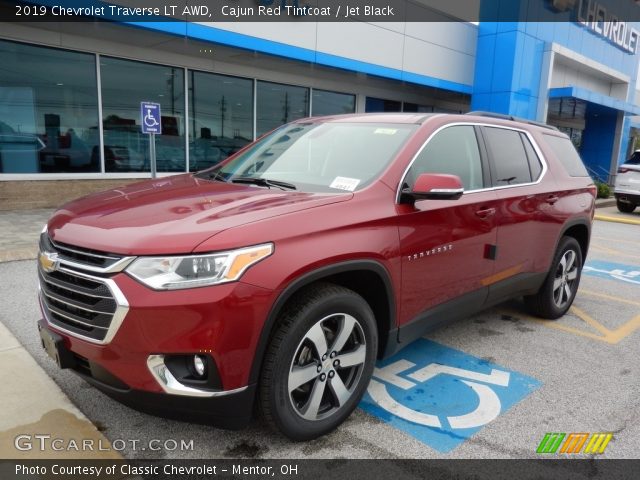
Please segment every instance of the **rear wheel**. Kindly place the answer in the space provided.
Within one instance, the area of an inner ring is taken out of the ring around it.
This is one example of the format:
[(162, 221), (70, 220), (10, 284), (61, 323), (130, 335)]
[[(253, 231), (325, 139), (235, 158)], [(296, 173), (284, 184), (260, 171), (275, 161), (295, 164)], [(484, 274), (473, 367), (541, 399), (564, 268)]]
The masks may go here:
[(321, 284), (308, 289), (296, 298), (284, 312), (266, 353), (260, 380), (259, 405), (262, 415), (269, 424), (293, 440), (308, 440), (328, 433), (341, 424), (353, 411), (364, 393), (372, 374), (377, 348), (377, 333), (374, 315), (365, 300), (353, 291), (331, 284)]
[(631, 213), (635, 210), (636, 206), (635, 204), (631, 203), (623, 202), (619, 200), (617, 200), (617, 207), (620, 212), (625, 213)]
[(525, 304), (534, 314), (547, 319), (557, 319), (566, 313), (572, 304), (578, 289), (583, 264), (581, 247), (574, 237), (562, 237), (552, 263), (551, 268), (540, 290), (534, 295), (525, 297)]

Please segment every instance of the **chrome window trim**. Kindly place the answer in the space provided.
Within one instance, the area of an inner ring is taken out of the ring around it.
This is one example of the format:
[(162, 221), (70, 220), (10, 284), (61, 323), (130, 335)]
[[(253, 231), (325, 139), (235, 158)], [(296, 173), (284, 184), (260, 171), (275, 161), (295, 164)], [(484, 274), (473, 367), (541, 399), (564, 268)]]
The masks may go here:
[(147, 359), (147, 366), (150, 372), (156, 381), (161, 387), (165, 393), (169, 394), (194, 397), (220, 397), (239, 393), (249, 388), (246, 386), (231, 390), (221, 390), (215, 391), (199, 389), (182, 384), (175, 378), (164, 362), (164, 355), (150, 355)]
[[(129, 304), (126, 298), (115, 282), (111, 279), (107, 278), (98, 277), (77, 271), (59, 267), (58, 270), (71, 275), (75, 275), (97, 282), (105, 284), (110, 291), (115, 301), (117, 306), (104, 339), (100, 340), (76, 333), (54, 323), (50, 319), (48, 315), (48, 308), (43, 300), (43, 291), (39, 284), (39, 293), (39, 302), (46, 321), (48, 325), (73, 337), (81, 339), (94, 344), (103, 345), (109, 344), (115, 336), (123, 322), (129, 310)], [(105, 328), (92, 325), (92, 327)]]
[[(530, 186), (539, 184), (545, 176), (548, 170), (547, 161), (537, 143), (528, 130), (522, 128), (479, 122), (454, 122), (442, 126), (437, 129), (427, 138), (408, 164), (404, 171), (396, 191), (396, 203), (400, 204), (403, 183), (406, 178), (409, 171), (418, 157), (431, 140), (441, 131), (447, 128), (457, 126), (473, 126), (497, 128), (516, 131), (525, 134), (531, 143), (538, 158), (541, 163), (543, 168), (536, 181), (513, 185), (493, 186), (480, 189), (468, 190), (463, 191), (463, 195), (491, 191)], [(488, 162), (492, 162), (491, 157)]]

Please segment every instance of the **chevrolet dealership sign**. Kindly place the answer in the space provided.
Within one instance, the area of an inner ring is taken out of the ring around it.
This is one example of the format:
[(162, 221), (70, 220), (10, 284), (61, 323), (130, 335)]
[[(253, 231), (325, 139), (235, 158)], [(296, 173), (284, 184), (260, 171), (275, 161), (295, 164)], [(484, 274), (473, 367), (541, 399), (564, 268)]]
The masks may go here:
[(636, 54), (640, 32), (629, 24), (629, 23), (619, 19), (615, 13), (609, 11), (605, 5), (596, 1), (590, 0), (551, 0), (551, 5), (556, 11), (563, 12), (572, 10), (575, 14), (577, 23), (581, 24), (588, 28), (596, 34), (605, 38), (630, 54)]

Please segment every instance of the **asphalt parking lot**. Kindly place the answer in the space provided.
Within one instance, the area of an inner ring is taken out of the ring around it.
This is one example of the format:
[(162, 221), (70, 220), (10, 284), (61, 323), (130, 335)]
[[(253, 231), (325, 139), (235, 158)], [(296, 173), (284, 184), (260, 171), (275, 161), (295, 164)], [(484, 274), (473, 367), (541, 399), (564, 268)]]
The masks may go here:
[[(35, 323), (38, 318), (35, 260), (0, 263), (1, 322), (5, 324), (83, 413), (113, 442), (121, 439), (126, 446), (121, 454), (130, 458), (533, 458), (546, 433), (613, 433), (601, 458), (637, 458), (640, 439), (640, 274), (640, 226), (598, 221), (594, 222), (592, 244), (578, 295), (570, 314), (555, 322), (540, 321), (528, 315), (519, 301), (506, 304), (434, 332), (378, 366), (372, 387), (358, 410), (336, 433), (308, 443), (292, 443), (257, 423), (242, 431), (224, 431), (208, 426), (164, 420), (129, 409), (103, 395), (70, 372), (58, 370), (41, 349)], [(151, 439), (193, 442), (193, 450), (132, 450), (131, 439), (146, 445)]]

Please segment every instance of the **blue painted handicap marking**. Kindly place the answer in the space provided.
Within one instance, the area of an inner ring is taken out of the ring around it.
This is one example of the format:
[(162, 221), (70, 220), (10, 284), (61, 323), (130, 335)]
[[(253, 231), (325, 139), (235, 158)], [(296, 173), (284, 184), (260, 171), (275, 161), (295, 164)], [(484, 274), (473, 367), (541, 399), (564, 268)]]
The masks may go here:
[(590, 275), (608, 279), (611, 279), (633, 284), (640, 285), (640, 266), (635, 266), (596, 260), (587, 262), (583, 269), (583, 273)]
[(381, 419), (443, 453), (451, 451), (512, 406), (542, 385), (538, 380), (504, 368), (468, 354), (425, 339), (419, 339), (392, 357), (378, 363), (367, 392), (360, 405), (363, 410)]

